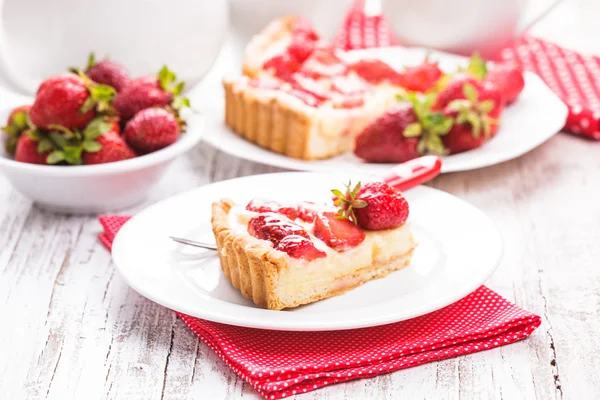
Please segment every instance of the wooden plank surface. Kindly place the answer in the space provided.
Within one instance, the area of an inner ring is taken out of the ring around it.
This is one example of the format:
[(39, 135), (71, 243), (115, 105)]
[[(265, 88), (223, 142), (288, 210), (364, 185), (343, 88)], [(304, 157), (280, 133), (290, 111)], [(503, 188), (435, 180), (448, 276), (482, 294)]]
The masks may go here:
[[(600, 144), (560, 133), (541, 147), (516, 160), (480, 170), (445, 175), (433, 181), (432, 186), (450, 192), (485, 210), (497, 223), (505, 239), (505, 255), (501, 266), (488, 282), (489, 286), (519, 305), (542, 316), (543, 324), (528, 340), (494, 350), (430, 364), (366, 380), (328, 387), (301, 397), (305, 399), (397, 399), (433, 399), (440, 398), (525, 399), (600, 398), (600, 234), (600, 193), (597, 175), (600, 171)], [(149, 301), (127, 287), (115, 270), (108, 253), (95, 239), (100, 227), (94, 216), (73, 216), (54, 214), (38, 209), (0, 177), (0, 398), (5, 399), (259, 399), (255, 391), (234, 374), (169, 311)], [(144, 204), (126, 211), (132, 213), (155, 201), (206, 183), (239, 176), (280, 171), (274, 168), (243, 161), (201, 145), (176, 162), (167, 177)], [(600, 7), (591, 0), (574, 0), (561, 5), (536, 31), (566, 45), (583, 50), (600, 51), (589, 35), (596, 33)]]

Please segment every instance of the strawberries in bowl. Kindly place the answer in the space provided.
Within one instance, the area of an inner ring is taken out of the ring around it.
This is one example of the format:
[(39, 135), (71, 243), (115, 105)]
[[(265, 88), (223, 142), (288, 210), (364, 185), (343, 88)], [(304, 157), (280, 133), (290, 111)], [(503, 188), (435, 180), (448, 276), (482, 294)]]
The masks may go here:
[[(176, 81), (176, 75), (165, 67), (155, 75), (131, 79), (123, 66), (111, 60), (95, 61), (92, 56), (85, 72), (76, 69), (64, 74), (47, 78), (40, 85), (31, 105), (24, 105), (6, 112), (2, 128), (4, 143), (0, 160), (0, 167), (15, 187), (38, 203), (54, 209), (72, 212), (97, 212), (117, 209), (140, 201), (174, 158), (197, 144), (200, 138), (201, 122), (199, 117), (185, 109), (190, 107), (189, 100), (180, 96), (185, 84)], [(153, 88), (136, 92), (135, 102), (125, 96), (128, 114), (124, 117), (115, 105), (116, 99), (136, 87)], [(160, 92), (161, 101), (156, 101), (155, 92)]]

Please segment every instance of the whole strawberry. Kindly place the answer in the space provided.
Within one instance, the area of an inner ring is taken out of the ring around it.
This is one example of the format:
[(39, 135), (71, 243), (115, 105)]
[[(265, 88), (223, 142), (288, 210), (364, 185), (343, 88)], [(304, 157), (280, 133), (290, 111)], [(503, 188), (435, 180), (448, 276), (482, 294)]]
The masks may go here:
[(425, 92), (435, 87), (436, 84), (443, 74), (442, 72), (436, 63), (426, 61), (418, 66), (408, 67), (400, 73), (400, 78), (399, 83), (406, 89), (412, 91)]
[(29, 112), (29, 118), (37, 128), (49, 130), (54, 125), (58, 125), (70, 130), (83, 129), (96, 115), (97, 111), (103, 111), (107, 110), (114, 94), (114, 89), (105, 85), (95, 84), (84, 76), (78, 76), (74, 74), (67, 74), (50, 78), (43, 82), (38, 91), (34, 102)]
[(360, 182), (351, 190), (351, 183), (347, 185), (345, 194), (338, 190), (332, 191), (336, 197), (335, 204), (341, 208), (338, 212), (338, 217), (347, 218), (356, 223), (362, 228), (368, 230), (381, 230), (397, 228), (405, 223), (409, 214), (409, 208), (408, 203), (401, 193), (396, 191), (386, 183), (382, 182), (369, 182), (362, 186)]
[(130, 159), (136, 157), (136, 155), (116, 130), (112, 129), (96, 139), (98, 150), (92, 152), (84, 150), (82, 156), (82, 163), (85, 165), (108, 163)]
[(5, 147), (7, 153), (14, 155), (19, 138), (22, 134), (24, 132), (30, 128), (29, 118), (28, 114), (31, 106), (27, 105), (23, 105), (12, 110), (7, 119), (6, 125), (1, 128), (2, 131), (6, 133), (7, 137)]
[(510, 64), (496, 64), (488, 73), (484, 82), (490, 84), (496, 88), (502, 95), (503, 100), (505, 104), (510, 104), (515, 101), (523, 89), (525, 84), (523, 75), (521, 71), (517, 66)]
[(437, 111), (442, 110), (453, 100), (462, 99), (466, 99), (463, 89), (465, 85), (471, 85), (477, 92), (481, 92), (483, 88), (482, 84), (472, 76), (464, 73), (460, 73), (453, 76), (447, 86), (438, 93), (435, 101), (432, 106), (432, 109)]
[(488, 88), (478, 86), (479, 90), (470, 84), (466, 84), (463, 88), (463, 98), (450, 101), (444, 110), (445, 115), (455, 121), (450, 131), (442, 139), (445, 147), (449, 150), (450, 154), (454, 154), (474, 149), (481, 146), (488, 140), (495, 135), (499, 126), (499, 118), (503, 108), (503, 102), (500, 93), (492, 87)]
[(368, 125), (356, 138), (355, 145), (355, 154), (359, 157), (367, 161), (372, 162), (389, 163), (394, 162), (404, 162), (421, 156), (418, 150), (419, 137), (405, 137), (403, 132), (410, 125), (418, 122), (416, 114), (411, 103), (404, 102), (396, 105), (389, 109), (381, 116)]
[(166, 110), (161, 108), (148, 108), (139, 112), (128, 122), (124, 131), (124, 135), (127, 142), (134, 150), (141, 154), (149, 153), (163, 148), (177, 141), (180, 133), (180, 128), (177, 119), (173, 114)]
[(17, 142), (15, 154), (15, 160), (21, 162), (33, 164), (38, 164), (43, 165), (47, 164), (47, 159), (51, 151), (47, 151), (39, 152), (38, 149), (39, 143), (35, 140), (26, 132), (21, 135)]
[(87, 76), (95, 82), (113, 87), (118, 92), (124, 89), (128, 84), (130, 80), (129, 74), (125, 67), (111, 60), (106, 59), (96, 62), (94, 53), (91, 53), (88, 60), (87, 68), (85, 72)]
[(432, 98), (418, 95), (414, 93), (408, 93), (402, 102), (387, 110), (384, 114), (369, 125), (357, 136), (355, 144), (355, 155), (370, 162), (404, 162), (418, 157), (426, 152), (436, 153), (442, 155), (446, 153), (441, 137), (451, 129), (452, 121), (440, 112), (434, 112), (430, 109)]
[(177, 76), (165, 66), (159, 72), (156, 76), (144, 76), (133, 80), (117, 95), (114, 102), (114, 106), (122, 120), (126, 122), (141, 110), (153, 107), (164, 107), (171, 106), (177, 110), (184, 106), (189, 107), (189, 100), (179, 96), (184, 87), (184, 82), (177, 82)]

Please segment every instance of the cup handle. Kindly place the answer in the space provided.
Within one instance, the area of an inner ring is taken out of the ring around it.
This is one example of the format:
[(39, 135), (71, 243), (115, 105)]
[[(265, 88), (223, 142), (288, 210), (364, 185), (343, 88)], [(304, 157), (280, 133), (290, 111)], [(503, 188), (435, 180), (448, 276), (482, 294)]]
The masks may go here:
[(550, 4), (541, 10), (534, 14), (529, 17), (524, 18), (520, 25), (516, 31), (516, 36), (519, 37), (531, 28), (535, 24), (538, 22), (553, 10), (557, 6), (564, 0), (553, 0)]
[[(30, 94), (35, 92), (36, 88), (36, 83), (31, 81), (25, 82), (15, 73), (8, 60), (4, 39), (5, 35), (3, 24), (0, 23), (0, 81), (14, 89), (24, 94)], [(0, 22), (2, 18), (4, 4), (4, 0), (0, 0)]]

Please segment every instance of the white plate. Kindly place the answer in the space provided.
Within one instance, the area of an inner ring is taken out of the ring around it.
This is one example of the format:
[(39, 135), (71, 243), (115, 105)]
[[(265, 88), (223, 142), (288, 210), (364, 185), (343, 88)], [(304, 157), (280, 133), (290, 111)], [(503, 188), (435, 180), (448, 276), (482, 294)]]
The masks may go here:
[(478, 209), (447, 193), (426, 187), (418, 187), (406, 192), (410, 207), (410, 218), (416, 239), (419, 243), (410, 266), (381, 279), (372, 281), (342, 295), (288, 311), (274, 311), (259, 308), (233, 288), (223, 275), (215, 253), (174, 243), (169, 239), (170, 235), (214, 242), (210, 225), (210, 204), (224, 196), (242, 204), (256, 196), (283, 201), (313, 200), (321, 201), (329, 195), (329, 189), (348, 181), (348, 174), (280, 173), (253, 176), (224, 181), (195, 189), (157, 203), (135, 216), (120, 230), (113, 244), (113, 259), (119, 271), (130, 286), (146, 297), (169, 308), (200, 318), (223, 323), (248, 327), (281, 330), (335, 330), (373, 326), (404, 320), (431, 312), (458, 300), (482, 285), (499, 264), (502, 252), (502, 239), (493, 222)]
[[(535, 73), (527, 72), (524, 74), (526, 85), (518, 100), (506, 109), (502, 117), (502, 125), (496, 137), (480, 148), (464, 153), (443, 157), (442, 173), (475, 169), (492, 165), (518, 157), (537, 147), (562, 129), (565, 123), (568, 112), (567, 107), (545, 84)], [(218, 149), (241, 158), (260, 163), (295, 170), (322, 172), (331, 171), (343, 171), (373, 174), (379, 174), (389, 168), (389, 164), (369, 164), (362, 161), (351, 153), (325, 160), (311, 161), (298, 160), (266, 150), (236, 135), (224, 123), (224, 96), (219, 82), (215, 82), (199, 92), (193, 102), (203, 104), (203, 112), (207, 117), (206, 132), (203, 139)], [(415, 65), (422, 61), (426, 53), (423, 49), (394, 48), (370, 49), (362, 53), (375, 54), (394, 66)], [(453, 70), (467, 62), (466, 58), (439, 52), (431, 52), (431, 58), (439, 61), (441, 68), (445, 70)]]

